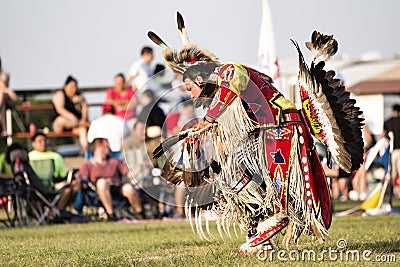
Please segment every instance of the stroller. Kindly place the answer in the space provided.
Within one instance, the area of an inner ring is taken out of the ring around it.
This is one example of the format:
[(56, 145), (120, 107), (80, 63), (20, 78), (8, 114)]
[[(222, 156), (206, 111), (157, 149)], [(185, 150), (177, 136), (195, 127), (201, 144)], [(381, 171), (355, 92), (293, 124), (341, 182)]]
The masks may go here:
[(44, 185), (33, 169), (29, 162), (28, 151), (18, 144), (12, 144), (7, 151), (7, 161), (12, 167), (15, 186), (15, 194), (11, 201), (11, 204), (19, 225), (31, 225), (31, 218), (36, 219), (38, 225), (57, 223), (63, 223), (67, 221), (72, 222), (85, 222), (85, 218), (57, 208), (57, 204), (60, 199), (67, 190), (71, 190), (70, 182), (73, 176), (73, 172), (69, 172), (67, 179), (68, 183), (65, 186), (58, 190), (53, 190)]

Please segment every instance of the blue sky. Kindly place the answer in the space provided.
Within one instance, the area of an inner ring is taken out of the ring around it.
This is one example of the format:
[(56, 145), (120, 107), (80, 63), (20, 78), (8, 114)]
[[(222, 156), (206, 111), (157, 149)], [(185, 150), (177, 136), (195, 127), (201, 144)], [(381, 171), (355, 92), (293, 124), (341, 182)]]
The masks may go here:
[[(180, 0), (148, 0), (144, 1), (122, 0), (109, 1), (105, 0), (39, 0), (31, 1), (15, 0), (11, 1), (0, 0), (0, 55), (5, 69), (11, 73), (11, 86), (16, 89), (57, 88), (61, 87), (67, 75), (72, 74), (78, 78), (81, 87), (88, 86), (106, 86), (112, 84), (113, 76), (118, 72), (127, 72), (131, 63), (139, 57), (139, 51), (143, 45), (151, 45), (155, 48), (156, 62), (162, 62), (160, 55), (162, 50), (151, 43), (146, 36), (147, 30), (152, 30), (159, 34), (171, 46), (180, 46), (176, 27), (176, 11), (180, 11), (184, 16), (191, 41), (199, 44), (213, 52), (223, 61), (234, 61), (254, 65), (257, 61), (258, 38), (261, 18), (261, 0), (246, 1), (240, 0), (204, 0), (200, 1)], [(270, 0), (275, 33), (276, 51), (280, 60), (294, 59), (297, 53), (290, 43), (291, 38), (301, 43), (307, 40), (314, 29), (335, 35), (339, 43), (339, 55), (344, 54), (355, 59), (372, 50), (378, 50), (387, 58), (400, 54), (400, 34), (397, 28), (400, 23), (400, 0), (338, 0), (334, 1), (314, 0)]]

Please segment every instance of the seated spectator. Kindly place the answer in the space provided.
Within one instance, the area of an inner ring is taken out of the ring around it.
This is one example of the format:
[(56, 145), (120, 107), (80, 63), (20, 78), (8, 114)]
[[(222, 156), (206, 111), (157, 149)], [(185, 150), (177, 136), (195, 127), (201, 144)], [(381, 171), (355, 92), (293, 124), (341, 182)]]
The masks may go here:
[(102, 110), (104, 114), (100, 117), (92, 121), (88, 131), (88, 142), (91, 143), (97, 138), (103, 138), (108, 139), (110, 145), (112, 157), (122, 159), (121, 147), (124, 139), (130, 136), (130, 130), (127, 125), (127, 124), (121, 117), (114, 115), (114, 109), (112, 105), (108, 104), (104, 104)]
[(1, 67), (1, 59), (0, 61), (0, 116), (1, 130), (1, 135), (6, 136), (7, 134), (6, 110), (14, 108), (14, 101), (18, 100), (17, 99), (17, 96), (15, 92), (9, 87), (9, 75), (6, 74), (2, 72)]
[(125, 164), (124, 164), (118, 159), (109, 157), (110, 151), (109, 143), (107, 139), (97, 138), (93, 141), (93, 157), (85, 162), (81, 167), (79, 171), (80, 180), (84, 182), (90, 181), (96, 187), (97, 193), (102, 203), (107, 214), (107, 220), (114, 221), (118, 219), (114, 213), (112, 199), (112, 195), (119, 194), (127, 198), (130, 204), (134, 209), (137, 214), (138, 218), (144, 219), (145, 215), (140, 198), (135, 188), (132, 183), (123, 183), (123, 175), (131, 179), (133, 178)]
[(182, 131), (192, 127), (198, 123), (198, 119), (196, 117), (194, 106), (192, 100), (188, 100), (182, 103), (179, 111), (171, 112), (171, 113), (167, 115), (166, 122), (167, 132), (169, 136), (174, 135)]
[(67, 76), (63, 90), (58, 90), (53, 97), (52, 102), (54, 107), (55, 117), (53, 121), (53, 128), (55, 132), (62, 132), (66, 130), (71, 130), (75, 134), (79, 136), (79, 143), (82, 151), (85, 152), (87, 148), (87, 140), (88, 118), (88, 109), (87, 104), (85, 100), (78, 90), (78, 83), (76, 79), (71, 76)]
[(12, 172), (11, 167), (6, 161), (6, 157), (5, 153), (0, 153), (0, 178), (3, 179), (13, 179), (13, 175)]
[(106, 98), (106, 103), (112, 105), (114, 109), (114, 114), (120, 117), (125, 120), (130, 124), (133, 124), (133, 119), (134, 121), (136, 115), (135, 110), (137, 103), (136, 92), (129, 88), (125, 87), (125, 77), (122, 73), (118, 73), (114, 78), (114, 88), (107, 89)]
[[(47, 137), (44, 133), (38, 132), (31, 139), (31, 143), (33, 150), (29, 152), (29, 160), (31, 164), (33, 169), (43, 183), (43, 184), (52, 189), (58, 190), (67, 184), (66, 178), (67, 174), (67, 171), (64, 164), (64, 160), (61, 155), (55, 152), (51, 151), (47, 149)], [(66, 188), (63, 193), (57, 205), (60, 210), (64, 210), (65, 208), (72, 200), (76, 192), (77, 188), (76, 186), (77, 182), (73, 180), (72, 188)], [(43, 167), (36, 163), (45, 161), (46, 160), (51, 160), (53, 164), (53, 173), (46, 177), (41, 176), (42, 171), (48, 171), (46, 170), (42, 170)]]

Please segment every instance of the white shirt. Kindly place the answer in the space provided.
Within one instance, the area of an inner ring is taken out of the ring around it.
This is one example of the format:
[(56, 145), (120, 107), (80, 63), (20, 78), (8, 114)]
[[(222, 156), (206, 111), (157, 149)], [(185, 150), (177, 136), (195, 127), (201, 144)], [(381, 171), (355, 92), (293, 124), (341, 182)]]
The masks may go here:
[(117, 116), (110, 114), (106, 114), (92, 121), (89, 128), (88, 132), (88, 136), (87, 138), (89, 143), (91, 143), (97, 138), (103, 138), (108, 139), (110, 145), (111, 151), (115, 152), (116, 151), (121, 151), (121, 146), (123, 141), (126, 137), (130, 136), (130, 130), (127, 125), (125, 121), (121, 118)]
[(129, 75), (134, 77), (132, 81), (132, 86), (137, 86), (138, 90), (143, 91), (147, 89), (146, 82), (153, 74), (153, 67), (151, 63), (148, 64), (144, 63), (142, 59), (139, 59), (132, 64), (129, 70)]

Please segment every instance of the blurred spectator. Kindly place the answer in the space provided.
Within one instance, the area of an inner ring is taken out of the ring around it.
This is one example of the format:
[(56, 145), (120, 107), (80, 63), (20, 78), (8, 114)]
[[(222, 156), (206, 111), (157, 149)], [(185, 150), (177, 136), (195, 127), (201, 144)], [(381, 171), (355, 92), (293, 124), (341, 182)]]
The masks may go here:
[[(58, 190), (65, 186), (68, 182), (66, 181), (67, 175), (67, 171), (65, 167), (63, 157), (59, 154), (53, 151), (48, 150), (47, 145), (47, 137), (44, 133), (38, 132), (31, 139), (31, 143), (33, 150), (29, 152), (29, 160), (31, 164), (33, 169), (43, 183), (45, 185), (49, 188)], [(57, 205), (60, 210), (64, 210), (67, 205), (72, 201), (75, 195), (77, 189), (76, 185), (76, 181), (72, 183), (73, 187), (66, 187)], [(52, 160), (53, 166), (53, 172), (51, 177), (44, 177), (40, 175), (43, 171), (48, 171), (42, 169), (46, 166), (42, 166), (34, 163), (41, 162), (45, 161), (48, 160)]]
[[(163, 96), (167, 90), (171, 87), (172, 77), (168, 77), (170, 73), (170, 70), (165, 68), (166, 67), (162, 64), (156, 64), (154, 70), (154, 75), (147, 81), (146, 85), (147, 85), (146, 89), (148, 89), (152, 90), (155, 95), (155, 97), (159, 98)], [(144, 90), (140, 91), (143, 92)]]
[[(392, 106), (391, 118), (387, 119), (384, 123), (383, 127), (383, 131), (380, 137), (388, 136), (389, 132), (393, 132), (393, 150), (391, 154), (391, 177), (394, 181), (400, 174), (400, 104), (396, 104)], [(397, 186), (394, 188), (396, 192), (398, 197), (400, 198), (400, 186)]]
[[(366, 123), (365, 123), (363, 127), (362, 128), (362, 135), (364, 143), (364, 152), (366, 152), (376, 144), (376, 140), (374, 136), (370, 131), (369, 128)], [(363, 114), (362, 117), (364, 117)]]
[[(356, 172), (353, 177), (351, 182), (352, 184), (352, 189), (349, 193), (349, 198), (354, 201), (360, 200), (363, 201), (367, 196), (367, 171), (365, 168), (364, 162), (357, 171)], [(364, 161), (367, 155), (368, 150), (376, 144), (376, 142), (375, 138), (368, 129), (367, 124), (365, 124), (362, 129), (362, 133), (364, 144)]]
[[(137, 121), (132, 129), (132, 133), (131, 137), (124, 140), (124, 154), (126, 161), (126, 163), (138, 185), (145, 190), (146, 182), (145, 184), (146, 179), (152, 178), (152, 173), (153, 165), (150, 160), (151, 155), (152, 151), (147, 151), (145, 144), (145, 125), (142, 121)], [(175, 189), (175, 200), (177, 208), (177, 217), (181, 218), (185, 217), (184, 210), (184, 205), (186, 194), (187, 189), (183, 186), (176, 186)], [(164, 212), (165, 208), (165, 204), (160, 202), (157, 207), (158, 211), (155, 216), (160, 218), (166, 215)], [(158, 200), (157, 196), (150, 196)]]
[[(157, 103), (154, 98), (154, 93), (150, 90), (145, 90), (140, 98), (140, 102), (143, 107), (141, 112), (138, 117), (138, 120), (144, 122), (146, 127), (146, 147), (147, 151), (152, 152), (159, 144), (163, 135), (163, 125), (165, 121), (165, 117), (164, 113)], [(158, 167), (157, 160), (151, 157), (151, 161), (154, 167)]]
[[(190, 93), (186, 89), (186, 87), (182, 80), (182, 75), (173, 73), (170, 69), (166, 69), (155, 74), (152, 79), (150, 79), (148, 83), (153, 92), (155, 92), (155, 96), (159, 99), (159, 105), (163, 110), (165, 115), (174, 110), (174, 108), (186, 100), (190, 99)], [(163, 65), (159, 65), (163, 67), (157, 68), (157, 66), (155, 71), (160, 70), (164, 67)]]
[[(350, 175), (348, 176), (338, 177), (337, 181), (338, 189), (338, 194), (336, 198), (339, 198), (340, 201), (344, 201), (348, 200), (349, 196), (349, 186), (351, 183), (352, 176)], [(335, 195), (334, 198), (335, 200)]]
[(187, 188), (184, 184), (180, 184), (175, 187), (175, 196), (176, 212), (175, 217), (180, 218), (186, 218), (184, 210), (184, 205), (187, 194)]
[(146, 135), (147, 139), (152, 138), (157, 138), (161, 137), (163, 126), (166, 118), (163, 110), (159, 107), (157, 102), (154, 96), (154, 94), (151, 90), (147, 90), (142, 93), (141, 99), (140, 97), (140, 102), (143, 108), (142, 108), (141, 112), (138, 117), (139, 121), (145, 122), (146, 126)]
[(328, 166), (327, 157), (327, 148), (321, 142), (316, 139), (314, 139), (316, 148), (326, 177), (330, 185), (332, 198), (334, 199), (338, 199), (339, 198), (341, 193), (341, 189), (339, 186), (339, 166), (332, 160), (330, 163), (331, 166)]
[(114, 78), (114, 88), (107, 89), (106, 99), (106, 103), (112, 105), (114, 109), (114, 114), (120, 117), (125, 120), (130, 124), (134, 124), (132, 120), (134, 120), (136, 115), (135, 109), (137, 104), (136, 94), (135, 91), (130, 88), (125, 86), (125, 76), (121, 73), (117, 73)]
[(121, 118), (115, 115), (114, 114), (114, 109), (112, 105), (105, 103), (102, 108), (103, 115), (100, 117), (92, 121), (88, 131), (88, 142), (91, 143), (97, 138), (103, 138), (108, 139), (112, 155), (110, 156), (122, 159), (122, 152), (121, 154), (123, 138), (124, 139), (130, 136), (130, 130), (125, 121)]
[(196, 117), (194, 105), (192, 100), (187, 100), (181, 104), (180, 109), (179, 111), (171, 112), (171, 113), (167, 115), (166, 121), (166, 125), (168, 136), (174, 135), (181, 131), (185, 130), (192, 127), (198, 123), (198, 119)]
[[(168, 93), (166, 97), (167, 98), (169, 103), (170, 103), (170, 107), (174, 107), (186, 101), (187, 100), (191, 99), (190, 92), (186, 90), (186, 86), (183, 80), (182, 74), (178, 73), (176, 73), (174, 77), (174, 79), (171, 83), (171, 89)], [(170, 110), (168, 110), (169, 114)]]
[(13, 109), (14, 107), (14, 101), (18, 100), (17, 99), (17, 96), (15, 92), (9, 87), (9, 75), (3, 72), (1, 62), (1, 58), (0, 61), (0, 115), (1, 131), (2, 129), (1, 135), (6, 136), (7, 134), (6, 110), (9, 109)]
[(5, 179), (13, 179), (13, 176), (10, 164), (7, 163), (6, 158), (6, 154), (4, 153), (0, 153), (0, 178)]
[(140, 183), (140, 180), (147, 176), (149, 176), (153, 167), (149, 160), (149, 156), (145, 144), (146, 131), (144, 122), (138, 121), (134, 125), (132, 129), (130, 137), (125, 139), (123, 143), (123, 149), (126, 163), (132, 174), (135, 180)]
[(179, 73), (177, 73), (175, 74), (175, 78), (172, 82), (172, 88), (175, 92), (177, 96), (178, 98), (179, 96), (179, 103), (183, 102), (187, 100), (191, 99), (190, 92), (186, 90), (186, 86), (184, 82), (183, 81), (183, 75)]
[(164, 79), (163, 79), (165, 75), (165, 66), (162, 64), (156, 64), (155, 68), (154, 69), (154, 76), (152, 80), (156, 81), (155, 82), (154, 86), (151, 86), (153, 87), (148, 89), (150, 89), (158, 95), (157, 92), (162, 90), (166, 88), (167, 85), (165, 83)]
[(68, 76), (65, 82), (63, 90), (58, 90), (52, 98), (52, 102), (54, 107), (55, 117), (53, 121), (53, 128), (55, 132), (61, 132), (67, 130), (71, 130), (75, 134), (79, 136), (79, 143), (83, 152), (85, 152), (87, 148), (87, 140), (88, 118), (88, 107), (86, 102), (84, 98), (78, 90), (78, 83), (76, 79), (72, 76)]
[[(158, 63), (157, 65), (156, 63), (154, 70), (154, 74), (157, 74), (162, 72), (166, 70), (164, 69), (166, 69), (164, 64), (162, 64)], [(162, 83), (161, 80), (160, 83)]]
[(154, 69), (152, 65), (153, 55), (153, 48), (146, 46), (141, 49), (141, 58), (136, 61), (131, 65), (126, 83), (127, 86), (131, 85), (134, 91), (140, 90), (141, 91), (148, 89), (145, 84), (146, 82), (154, 73), (153, 71)]
[(126, 165), (116, 158), (109, 158), (110, 149), (108, 140), (103, 138), (96, 138), (93, 142), (93, 157), (85, 162), (81, 167), (79, 173), (83, 185), (89, 181), (96, 187), (97, 193), (106, 211), (109, 221), (115, 221), (117, 219), (114, 213), (112, 198), (113, 195), (121, 195), (127, 198), (130, 204), (134, 208), (138, 218), (143, 219), (146, 217), (145, 216), (140, 198), (134, 186), (130, 182), (124, 183), (122, 177), (124, 176), (130, 179), (133, 178)]
[(339, 185), (338, 187), (338, 182), (339, 168), (337, 164), (333, 162), (331, 167), (330, 169), (328, 165), (325, 157), (321, 162), (322, 166), (324, 170), (325, 175), (328, 180), (328, 182), (330, 185), (333, 199), (338, 199), (340, 194)]

